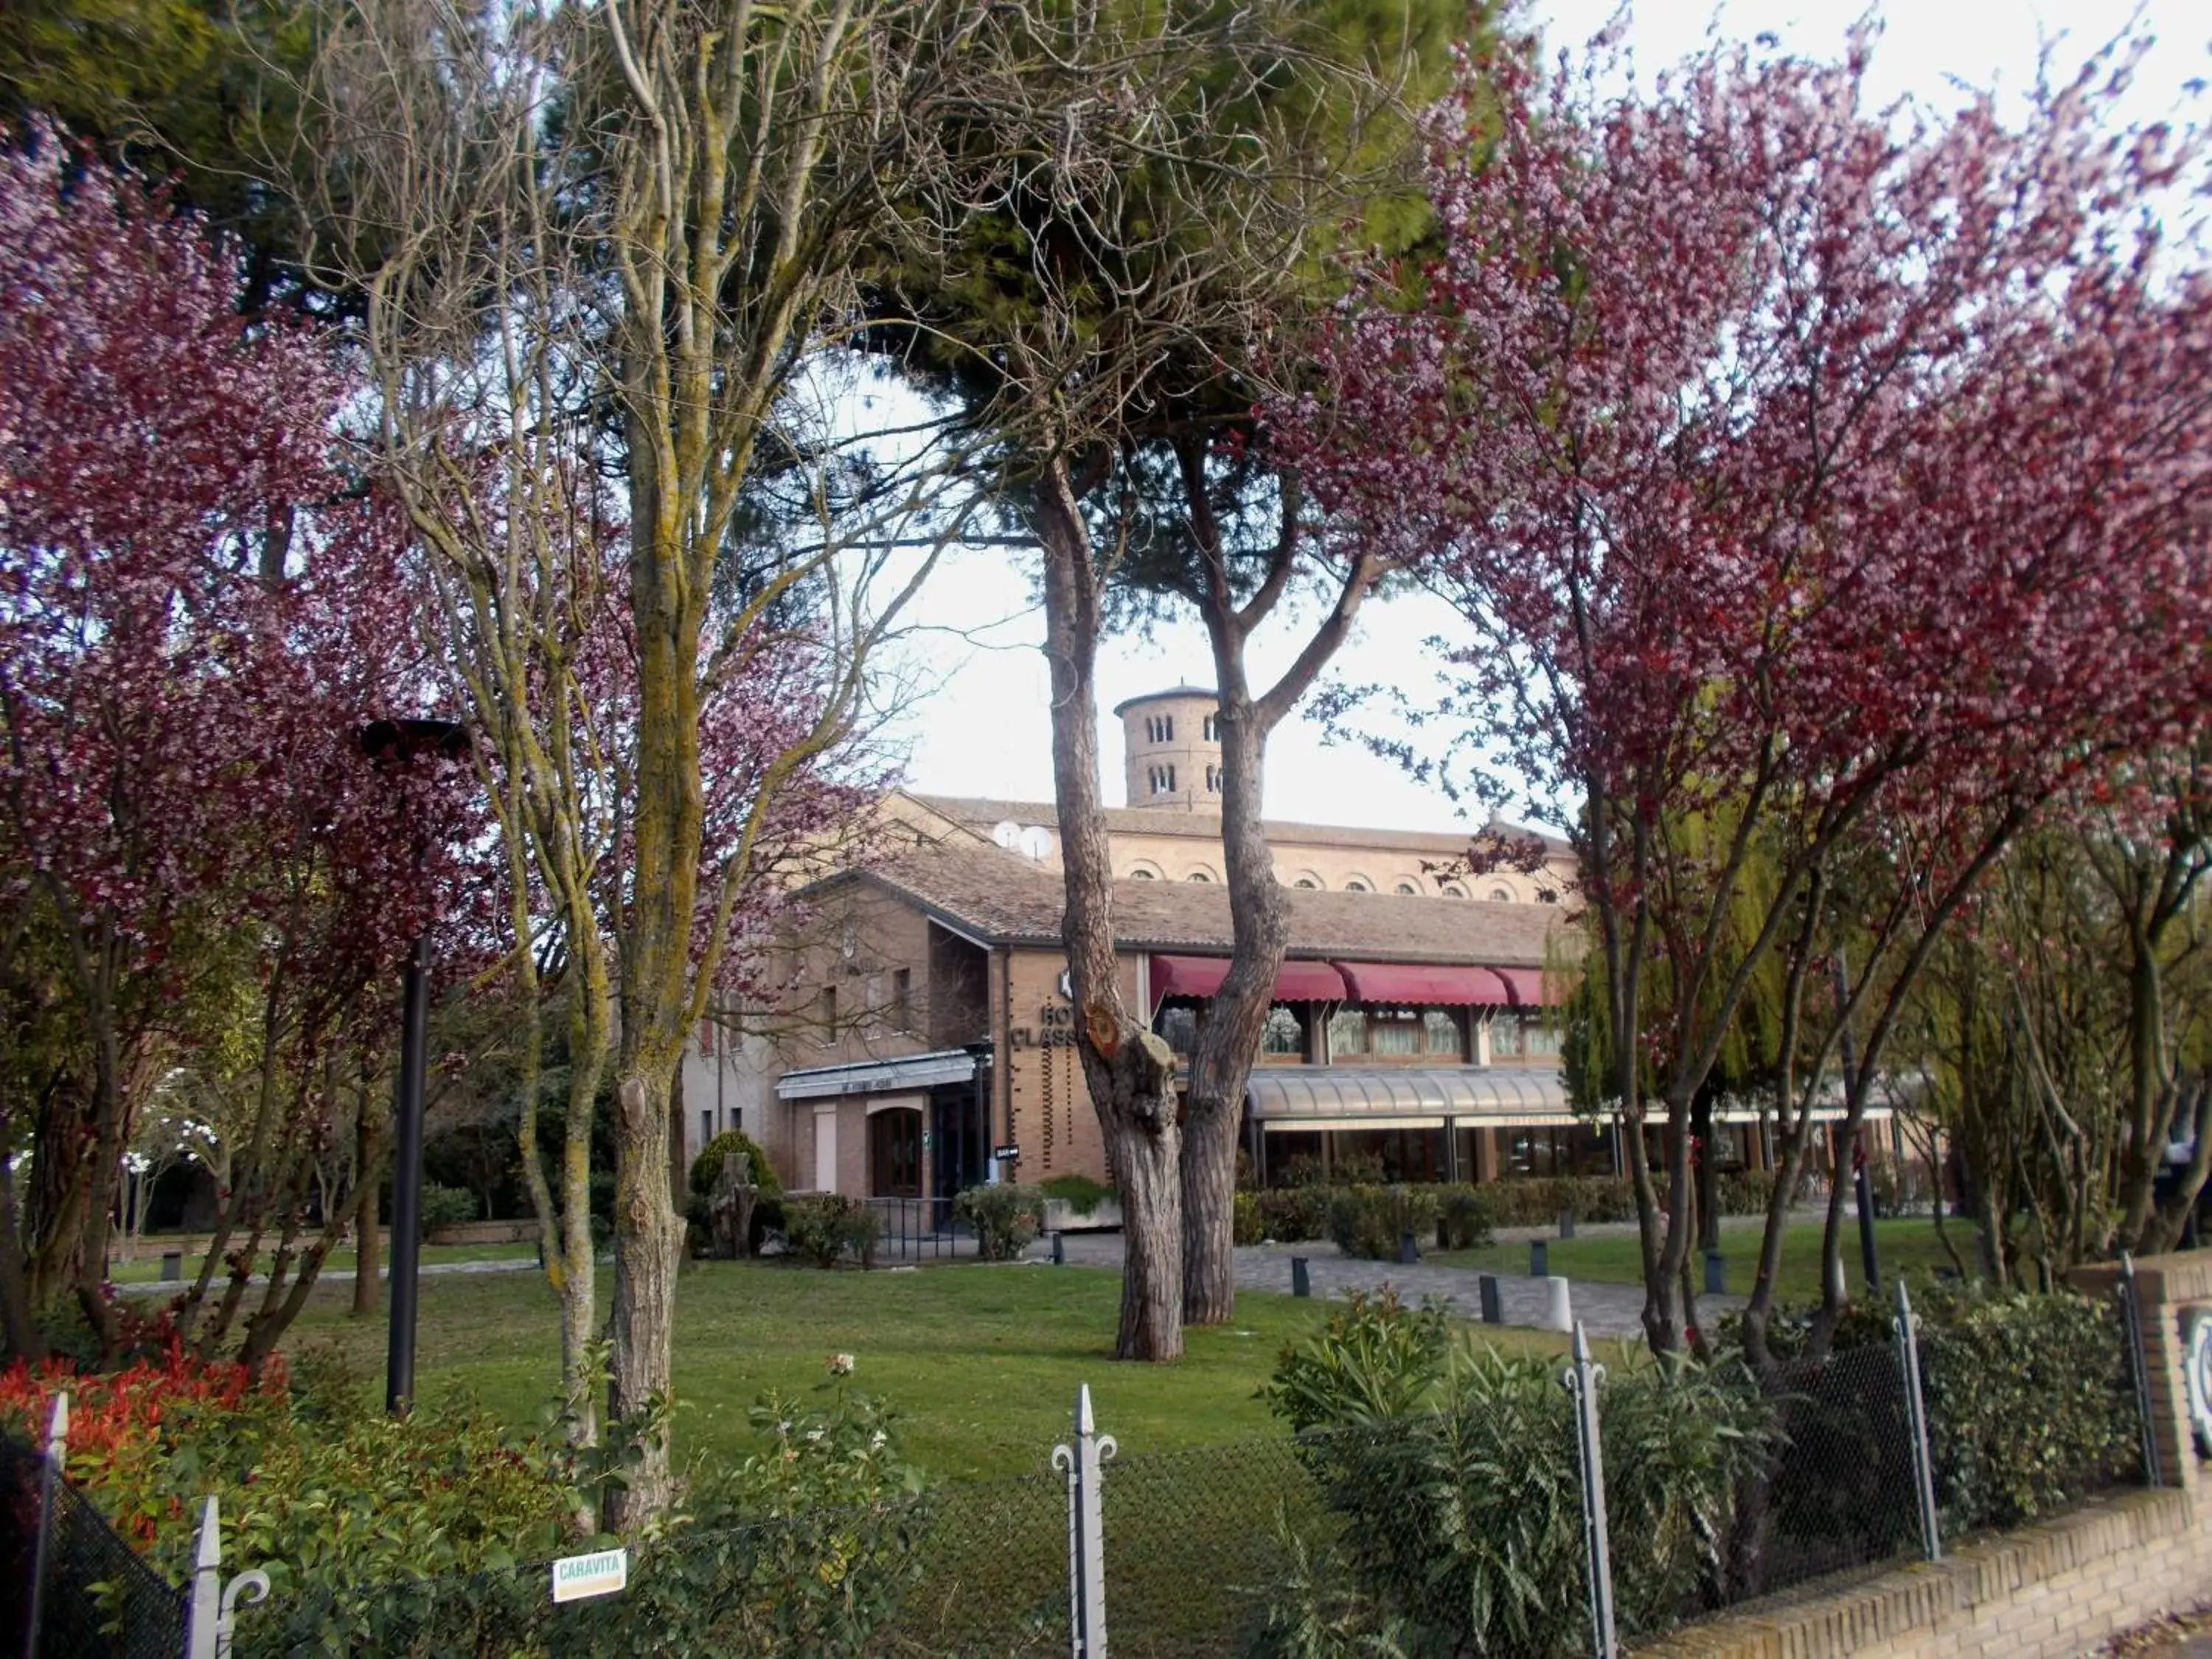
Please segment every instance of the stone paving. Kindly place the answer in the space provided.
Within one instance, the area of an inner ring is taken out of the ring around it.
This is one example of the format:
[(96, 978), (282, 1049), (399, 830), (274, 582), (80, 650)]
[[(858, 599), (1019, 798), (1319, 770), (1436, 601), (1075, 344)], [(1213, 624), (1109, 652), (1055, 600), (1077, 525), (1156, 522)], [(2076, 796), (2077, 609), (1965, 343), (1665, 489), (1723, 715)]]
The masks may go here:
[[(1316, 1242), (1296, 1245), (1265, 1244), (1236, 1249), (1237, 1282), (1240, 1289), (1288, 1293), (1291, 1288), (1291, 1258), (1303, 1255), (1308, 1261), (1310, 1283), (1316, 1297), (1337, 1297), (1354, 1290), (1374, 1291), (1389, 1283), (1409, 1303), (1436, 1297), (1466, 1318), (1480, 1318), (1479, 1273), (1469, 1269), (1424, 1264), (1410, 1266), (1344, 1257), (1332, 1243)], [(1638, 1286), (1595, 1281), (1576, 1281), (1571, 1286), (1571, 1311), (1594, 1338), (1641, 1340), (1644, 1292)], [(1498, 1275), (1504, 1324), (1541, 1328), (1547, 1301), (1547, 1281), (1522, 1275)], [(1119, 1267), (1124, 1257), (1120, 1233), (1069, 1233), (1063, 1236), (1066, 1259), (1075, 1264)], [(1708, 1318), (1717, 1311), (1743, 1307), (1746, 1298), (1740, 1296), (1705, 1296), (1699, 1298), (1699, 1310)], [(1027, 1253), (1030, 1260), (1048, 1260), (1049, 1243), (1042, 1240)]]

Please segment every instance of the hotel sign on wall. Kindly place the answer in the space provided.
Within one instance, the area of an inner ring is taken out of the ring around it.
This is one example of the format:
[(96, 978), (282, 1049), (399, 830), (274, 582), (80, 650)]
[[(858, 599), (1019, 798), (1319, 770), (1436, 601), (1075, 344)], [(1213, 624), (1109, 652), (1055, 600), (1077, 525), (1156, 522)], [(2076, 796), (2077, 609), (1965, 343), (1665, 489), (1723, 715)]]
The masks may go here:
[(1049, 1002), (1040, 1008), (1036, 1024), (1011, 1027), (1008, 1043), (1012, 1049), (1042, 1048), (1073, 1047), (1075, 1040), (1074, 1012), (1071, 1006)]

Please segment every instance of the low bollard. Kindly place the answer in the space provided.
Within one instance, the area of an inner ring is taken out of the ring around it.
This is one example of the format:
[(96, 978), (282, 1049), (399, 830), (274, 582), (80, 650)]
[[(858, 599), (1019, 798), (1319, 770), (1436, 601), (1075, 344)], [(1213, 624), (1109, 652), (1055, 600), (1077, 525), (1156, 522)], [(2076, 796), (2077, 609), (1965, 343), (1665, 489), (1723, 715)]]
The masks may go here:
[(1726, 1293), (1726, 1262), (1723, 1253), (1717, 1249), (1709, 1249), (1704, 1253), (1705, 1273), (1704, 1277), (1704, 1288), (1706, 1294), (1718, 1295)]
[(1572, 1208), (1562, 1208), (1559, 1213), (1558, 1221), (1558, 1233), (1560, 1239), (1572, 1239), (1576, 1235), (1576, 1216)]
[(1504, 1323), (1501, 1286), (1497, 1277), (1490, 1274), (1479, 1275), (1479, 1289), (1481, 1322), (1486, 1324), (1500, 1325)]
[(1415, 1235), (1411, 1230), (1401, 1231), (1398, 1261), (1400, 1265), (1416, 1265), (1420, 1258)]
[(1064, 1234), (1057, 1230), (1050, 1233), (1050, 1258), (1053, 1265), (1064, 1265), (1066, 1260)]
[(1294, 1255), (1291, 1258), (1291, 1294), (1297, 1297), (1309, 1297), (1311, 1294), (1309, 1259), (1303, 1256)]
[(182, 1252), (179, 1250), (167, 1250), (161, 1253), (160, 1277), (161, 1282), (179, 1282), (182, 1275)]
[(1547, 1242), (1538, 1239), (1530, 1241), (1530, 1249), (1528, 1277), (1548, 1277), (1548, 1256)]
[(1572, 1329), (1570, 1282), (1565, 1277), (1550, 1276), (1546, 1280), (1547, 1299), (1544, 1328), (1564, 1333)]

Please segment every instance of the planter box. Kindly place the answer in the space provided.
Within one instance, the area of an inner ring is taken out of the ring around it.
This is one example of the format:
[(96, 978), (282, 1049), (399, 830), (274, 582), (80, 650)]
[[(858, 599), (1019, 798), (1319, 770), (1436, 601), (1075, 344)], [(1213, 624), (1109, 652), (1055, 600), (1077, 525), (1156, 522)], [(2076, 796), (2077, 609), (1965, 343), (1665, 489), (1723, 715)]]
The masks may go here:
[(1123, 1226), (1122, 1209), (1117, 1200), (1103, 1200), (1091, 1211), (1079, 1213), (1066, 1200), (1048, 1199), (1044, 1203), (1043, 1231), (1118, 1231)]

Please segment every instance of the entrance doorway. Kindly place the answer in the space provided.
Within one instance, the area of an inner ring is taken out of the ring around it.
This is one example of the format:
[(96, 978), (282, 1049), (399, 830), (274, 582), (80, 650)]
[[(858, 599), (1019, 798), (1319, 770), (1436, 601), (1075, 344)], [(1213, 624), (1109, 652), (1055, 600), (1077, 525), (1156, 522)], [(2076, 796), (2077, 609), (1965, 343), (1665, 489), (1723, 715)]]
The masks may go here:
[(920, 1197), (922, 1191), (922, 1112), (917, 1108), (889, 1108), (871, 1114), (868, 1127), (872, 1195), (880, 1197)]

